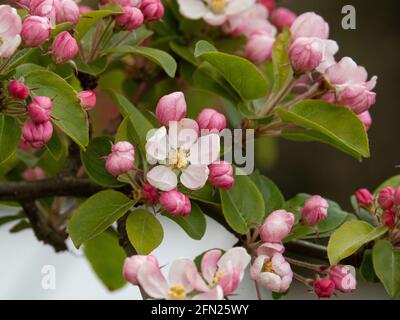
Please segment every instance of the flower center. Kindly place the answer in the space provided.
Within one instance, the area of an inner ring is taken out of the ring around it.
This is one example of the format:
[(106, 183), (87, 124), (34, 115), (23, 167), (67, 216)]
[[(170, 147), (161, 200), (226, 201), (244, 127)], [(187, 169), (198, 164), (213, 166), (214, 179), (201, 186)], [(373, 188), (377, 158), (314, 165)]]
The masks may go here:
[(224, 274), (223, 272), (219, 271), (215, 274), (215, 275), (212, 280), (212, 284), (213, 286), (218, 284), (223, 276)]
[(183, 300), (186, 296), (185, 287), (180, 283), (173, 286), (171, 286), (168, 293), (171, 299), (176, 300)]
[(272, 265), (272, 261), (267, 261), (269, 262), (264, 263), (262, 270), (264, 272), (274, 273), (275, 275), (275, 272)]
[(178, 150), (173, 149), (169, 151), (168, 158), (168, 165), (173, 169), (177, 169), (179, 170), (187, 167), (189, 164), (188, 155), (189, 157), (189, 150), (181, 148), (176, 149)]
[(209, 5), (209, 6), (211, 10), (214, 14), (223, 14), (225, 9), (225, 4), (226, 0), (210, 0)]

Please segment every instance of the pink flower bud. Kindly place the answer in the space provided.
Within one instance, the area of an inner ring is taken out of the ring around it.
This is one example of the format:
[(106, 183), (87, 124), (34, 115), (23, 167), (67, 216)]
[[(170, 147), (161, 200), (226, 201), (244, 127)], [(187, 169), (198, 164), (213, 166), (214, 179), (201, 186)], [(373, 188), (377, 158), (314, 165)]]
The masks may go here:
[(125, 279), (129, 282), (134, 285), (138, 285), (139, 284), (138, 279), (138, 273), (140, 268), (147, 263), (149, 263), (154, 264), (157, 268), (159, 267), (157, 259), (153, 256), (151, 255), (147, 256), (141, 255), (136, 255), (126, 258), (123, 267), (123, 275)]
[(57, 35), (53, 43), (51, 48), (51, 52), (53, 55), (57, 64), (64, 63), (71, 59), (75, 57), (79, 50), (76, 40), (66, 31), (64, 31)]
[(318, 195), (314, 195), (307, 199), (303, 208), (302, 213), (302, 221), (311, 226), (315, 226), (316, 225), (327, 217), (328, 213), (329, 203), (325, 199)]
[(335, 290), (335, 284), (330, 278), (326, 277), (326, 278), (319, 279), (314, 281), (313, 285), (314, 291), (319, 298), (330, 298), (333, 294)]
[(49, 19), (47, 17), (33, 16), (29, 16), (24, 20), (22, 28), (21, 36), (26, 46), (31, 47), (35, 47), (41, 45), (49, 39), (51, 32), (51, 27)]
[(272, 12), (275, 8), (276, 4), (276, 0), (260, 0), (259, 2), (265, 6), (268, 10), (270, 12)]
[(85, 91), (80, 91), (78, 94), (78, 98), (80, 99), (80, 103), (83, 108), (88, 111), (94, 109), (96, 105), (96, 95), (95, 91), (91, 90), (83, 90)]
[(56, 22), (56, 0), (31, 0), (29, 6), (30, 11), (29, 9), (31, 15), (45, 17), (49, 18), (51, 24), (54, 25)]
[(338, 266), (332, 267), (330, 270), (329, 275), (329, 279), (335, 284), (335, 288), (340, 291), (344, 293), (349, 293), (356, 289), (356, 285), (357, 283), (356, 279), (353, 275), (350, 270), (347, 266), (339, 265)]
[(79, 7), (74, 0), (58, 0), (56, 3), (56, 17), (57, 23), (69, 22), (73, 25), (74, 25), (78, 22), (80, 15), (80, 11)]
[(322, 39), (328, 39), (329, 35), (329, 26), (322, 17), (318, 15), (313, 12), (307, 12), (297, 17), (297, 18), (293, 23), (290, 29), (292, 36), (293, 41), (301, 37), (314, 37)]
[(223, 161), (219, 161), (221, 162), (214, 163), (210, 165), (209, 166), (209, 173), (208, 180), (210, 184), (218, 188), (225, 189), (229, 189), (234, 185), (233, 170), (232, 166), (230, 163)]
[(45, 178), (46, 176), (46, 175), (43, 169), (39, 167), (33, 167), (35, 168), (30, 168), (25, 170), (22, 175), (22, 177), (25, 179), (23, 180), (30, 181), (41, 180)]
[(278, 29), (282, 30), (286, 27), (290, 28), (296, 19), (297, 17), (295, 13), (290, 10), (286, 8), (281, 7), (274, 10), (271, 15), (271, 21)]
[(154, 205), (157, 203), (158, 203), (158, 198), (159, 198), (157, 190), (155, 187), (149, 184), (144, 184), (142, 188), (142, 195), (145, 202), (149, 204)]
[(393, 207), (394, 201), (394, 194), (395, 192), (393, 188), (391, 187), (386, 187), (379, 192), (378, 197), (378, 202), (380, 206), (384, 209), (389, 209)]
[(295, 70), (303, 72), (311, 71), (317, 68), (321, 63), (323, 59), (324, 46), (321, 40), (317, 38), (308, 38), (302, 37), (296, 39), (291, 46), (289, 52), (290, 59), (293, 66)]
[(388, 209), (384, 211), (381, 218), (384, 225), (389, 228), (393, 228), (395, 226), (396, 222), (396, 214), (392, 209)]
[(334, 103), (333, 104), (337, 103), (336, 96), (335, 92), (328, 92), (324, 94), (320, 99), (330, 103)]
[(191, 211), (191, 204), (189, 198), (185, 195), (175, 190), (170, 190), (172, 191), (163, 192), (160, 196), (159, 200), (160, 204), (164, 210), (168, 212), (174, 216), (187, 216)]
[(150, 20), (158, 20), (162, 18), (164, 14), (164, 7), (160, 0), (143, 0), (141, 4), (140, 9), (142, 12), (144, 16), (145, 20), (149, 21)]
[(368, 110), (364, 112), (357, 115), (359, 119), (360, 119), (364, 126), (367, 131), (369, 130), (372, 124), (372, 118)]
[(26, 86), (21, 82), (16, 80), (11, 80), (13, 81), (10, 81), (8, 86), (8, 90), (11, 96), (18, 99), (24, 100), (28, 98), (29, 94), (30, 91), (28, 87)]
[(365, 189), (360, 189), (356, 191), (355, 195), (357, 202), (360, 207), (365, 208), (369, 207), (372, 203), (373, 201), (373, 197), (369, 190)]
[(394, 197), (394, 204), (397, 208), (398, 207), (400, 206), (400, 187), (399, 187), (395, 190)]
[(79, 11), (80, 15), (82, 15), (89, 12), (93, 11), (93, 9), (91, 7), (83, 5), (79, 6)]
[(375, 104), (376, 100), (376, 93), (368, 90), (364, 85), (353, 85), (351, 86), (347, 86), (342, 90), (339, 91), (338, 96), (338, 103), (342, 104), (342, 105), (346, 106), (352, 110), (357, 114), (360, 114), (368, 110), (371, 106)]
[(106, 169), (111, 175), (117, 176), (126, 173), (134, 167), (134, 163), (135, 159), (134, 157), (135, 153), (134, 146), (128, 142), (122, 141), (117, 143), (112, 146), (112, 152), (106, 158)]
[(227, 122), (226, 117), (221, 113), (220, 113), (213, 109), (209, 108), (204, 108), (200, 113), (196, 119), (200, 129), (205, 129), (210, 131), (211, 132), (219, 132), (226, 128)]
[(118, 15), (116, 19), (116, 23), (122, 27), (127, 30), (131, 30), (136, 29), (143, 25), (144, 19), (143, 13), (138, 8), (129, 6), (125, 6), (124, 8), (123, 6), (123, 14)]
[(33, 122), (37, 123), (41, 123), (49, 121), (51, 119), (51, 115), (52, 103), (51, 99), (45, 96), (39, 96), (34, 98), (33, 98), (32, 102), (27, 106), (27, 108), (29, 115)]
[(179, 121), (186, 116), (187, 107), (184, 94), (181, 92), (175, 92), (168, 95), (163, 96), (159, 101), (156, 108), (155, 113), (157, 118), (161, 125), (168, 126), (170, 121)]
[(49, 121), (41, 123), (35, 123), (32, 119), (28, 119), (24, 124), (22, 131), (22, 136), (24, 141), (32, 147), (35, 148), (41, 148), (51, 139), (53, 131), (53, 127), (51, 122)]
[(271, 59), (272, 57), (272, 51), (273, 45), (275, 41), (275, 37), (269, 33), (265, 32), (253, 32), (248, 39), (245, 50), (245, 56), (250, 60), (255, 63), (261, 63)]
[(289, 234), (293, 226), (295, 220), (293, 214), (284, 210), (278, 210), (271, 213), (265, 220), (260, 230), (260, 236), (262, 241), (265, 242), (279, 243)]

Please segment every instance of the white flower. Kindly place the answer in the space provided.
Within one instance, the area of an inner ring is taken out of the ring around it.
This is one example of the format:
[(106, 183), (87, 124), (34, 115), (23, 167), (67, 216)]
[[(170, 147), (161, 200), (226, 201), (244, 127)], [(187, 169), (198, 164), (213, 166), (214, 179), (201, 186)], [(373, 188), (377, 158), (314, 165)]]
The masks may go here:
[(182, 15), (189, 19), (198, 19), (203, 18), (208, 24), (216, 26), (221, 25), (225, 22), (228, 16), (236, 14), (252, 6), (255, 2), (255, 0), (178, 0), (180, 11)]
[(15, 51), (21, 43), (21, 39), (20, 35), (22, 27), (22, 23), (20, 17), (15, 9), (8, 5), (0, 5), (0, 57), (6, 58), (11, 56)]
[(208, 165), (219, 159), (220, 145), (220, 139), (219, 135), (213, 133), (199, 137), (199, 128), (195, 120), (187, 119), (183, 119), (178, 122), (171, 122), (168, 133), (166, 127), (162, 127), (157, 130), (147, 140), (146, 147), (147, 159), (149, 163), (157, 164), (147, 174), (147, 179), (150, 184), (163, 191), (169, 191), (175, 189), (178, 183), (178, 174), (181, 182), (186, 187), (192, 190), (196, 190), (202, 188), (208, 179), (209, 171)]

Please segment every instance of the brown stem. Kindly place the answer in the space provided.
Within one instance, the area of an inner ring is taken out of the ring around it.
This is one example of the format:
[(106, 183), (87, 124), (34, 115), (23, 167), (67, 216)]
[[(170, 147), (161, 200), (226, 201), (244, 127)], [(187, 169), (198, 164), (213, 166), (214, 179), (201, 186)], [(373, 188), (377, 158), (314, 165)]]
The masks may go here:
[(291, 264), (308, 269), (315, 271), (320, 272), (326, 268), (325, 266), (321, 265), (314, 264), (287, 257), (285, 257), (286, 261), (287, 261)]
[(298, 281), (302, 283), (306, 286), (310, 288), (312, 288), (312, 284), (313, 280), (311, 279), (306, 278), (297, 273), (293, 272), (293, 277)]

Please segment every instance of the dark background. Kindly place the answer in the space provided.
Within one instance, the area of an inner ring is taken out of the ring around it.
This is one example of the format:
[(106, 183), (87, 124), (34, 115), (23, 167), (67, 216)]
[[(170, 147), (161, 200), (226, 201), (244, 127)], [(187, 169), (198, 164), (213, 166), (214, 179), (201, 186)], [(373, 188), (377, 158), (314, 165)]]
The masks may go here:
[[(278, 147), (278, 160), (275, 165), (265, 173), (277, 183), (287, 198), (299, 192), (318, 194), (337, 201), (346, 208), (350, 207), (349, 196), (360, 187), (365, 187), (374, 189), (382, 182), (393, 175), (400, 174), (400, 168), (395, 167), (400, 164), (400, 150), (398, 142), (400, 138), (399, 122), (400, 116), (400, 68), (399, 64), (400, 38), (400, 30), (399, 17), (400, 1), (394, 0), (375, 1), (371, 0), (345, 1), (337, 0), (286, 0), (278, 3), (300, 13), (312, 10), (324, 17), (329, 24), (331, 29), (330, 38), (338, 42), (340, 48), (338, 59), (344, 56), (351, 56), (358, 64), (366, 67), (370, 76), (378, 75), (377, 102), (370, 110), (373, 118), (373, 125), (369, 132), (371, 152), (371, 158), (360, 162), (328, 146), (317, 143), (302, 143), (279, 140)], [(352, 5), (356, 8), (357, 18), (357, 30), (345, 30), (340, 26), (343, 17), (341, 13), (343, 5)]]

